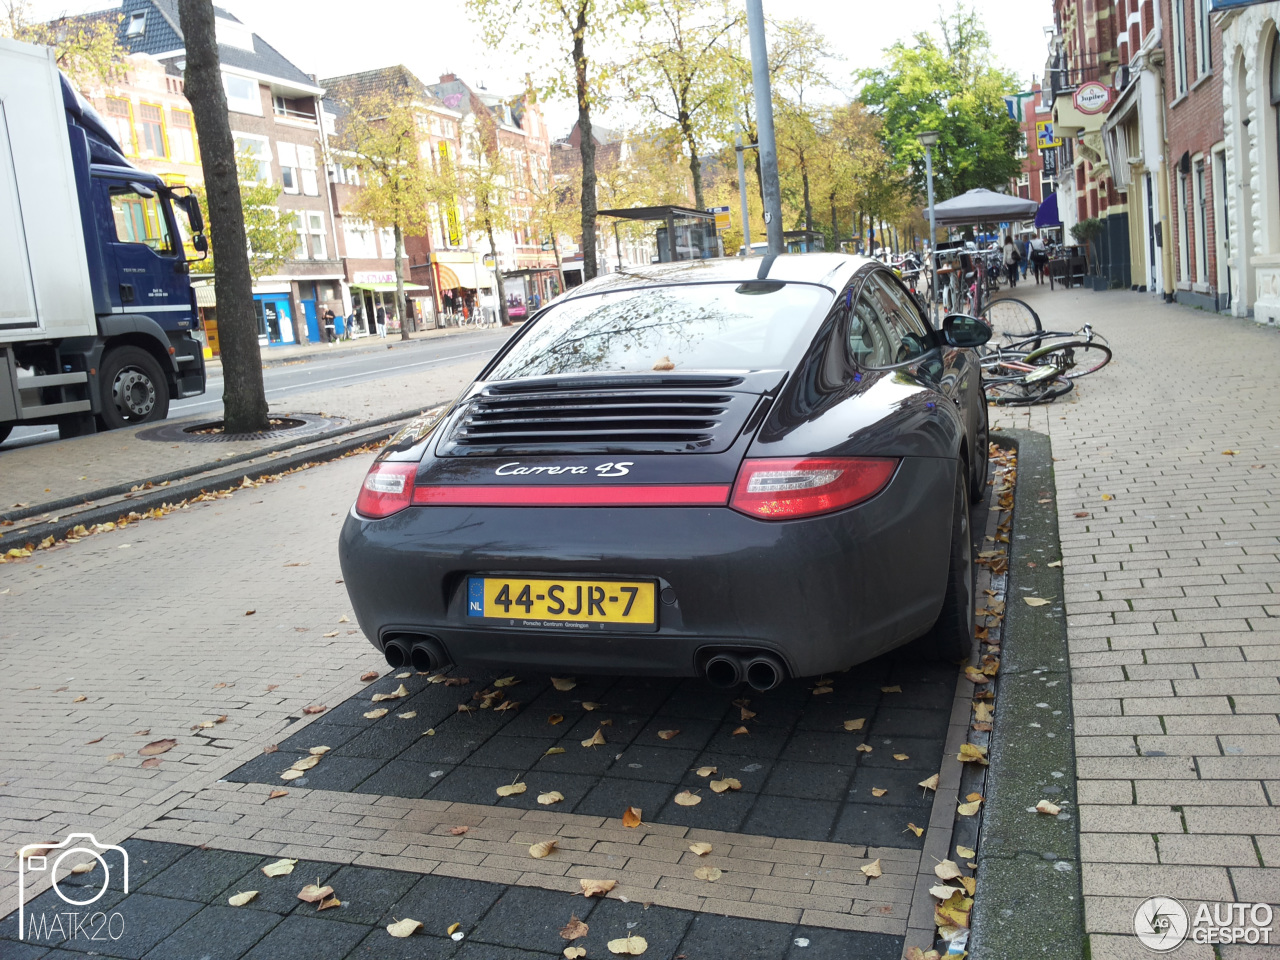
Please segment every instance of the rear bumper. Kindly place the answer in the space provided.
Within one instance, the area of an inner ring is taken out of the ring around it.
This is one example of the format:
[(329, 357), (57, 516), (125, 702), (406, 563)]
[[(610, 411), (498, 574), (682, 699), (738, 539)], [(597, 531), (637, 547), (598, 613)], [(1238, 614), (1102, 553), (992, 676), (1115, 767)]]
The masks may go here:
[[(361, 628), (376, 646), (397, 633), (436, 637), (452, 661), (483, 666), (693, 676), (710, 650), (728, 648), (770, 650), (781, 657), (794, 677), (849, 667), (921, 635), (936, 619), (944, 595), (948, 562), (955, 461), (907, 457), (885, 490), (868, 502), (829, 516), (789, 522), (762, 522), (721, 507), (536, 508), (522, 507), (413, 507), (385, 520), (369, 521), (349, 512), (341, 534), (339, 552), (345, 583)], [(509, 628), (466, 622), (466, 577), (485, 573), (532, 574), (585, 578), (654, 579), (667, 598), (658, 604), (658, 630), (646, 633)]]

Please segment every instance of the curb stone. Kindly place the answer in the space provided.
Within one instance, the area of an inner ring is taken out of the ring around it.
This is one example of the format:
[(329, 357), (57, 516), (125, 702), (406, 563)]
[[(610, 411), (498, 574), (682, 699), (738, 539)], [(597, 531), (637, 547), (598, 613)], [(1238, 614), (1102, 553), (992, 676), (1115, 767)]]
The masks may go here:
[[(1062, 571), (1047, 564), (1060, 559), (1056, 496), (1049, 437), (1033, 431), (1009, 430), (1000, 435), (1018, 445), (1018, 467), (1003, 648), (981, 840), (978, 850), (977, 895), (971, 921), (970, 955), (987, 960), (1020, 960), (1048, 955), (1057, 960), (1084, 960), (1086, 947), (1079, 846), (1072, 705)], [(1034, 812), (1034, 806), (1045, 798), (1063, 808), (1056, 818)], [(1028, 596), (1053, 600), (1048, 606), (1031, 607), (1021, 601)]]
[[(253, 481), (263, 476), (278, 474), (309, 462), (318, 463), (330, 461), (364, 445), (389, 439), (399, 428), (398, 423), (390, 429), (378, 429), (254, 465), (246, 469), (236, 469), (186, 482), (140, 491), (128, 501), (115, 501), (71, 515), (59, 524), (43, 523), (37, 528), (26, 528), (0, 535), (0, 552), (40, 541), (51, 534), (60, 540), (76, 525), (86, 526), (113, 521), (131, 512), (143, 513), (165, 503), (176, 503), (205, 491), (238, 486), (246, 476)], [(414, 413), (400, 419), (409, 419), (420, 414)]]

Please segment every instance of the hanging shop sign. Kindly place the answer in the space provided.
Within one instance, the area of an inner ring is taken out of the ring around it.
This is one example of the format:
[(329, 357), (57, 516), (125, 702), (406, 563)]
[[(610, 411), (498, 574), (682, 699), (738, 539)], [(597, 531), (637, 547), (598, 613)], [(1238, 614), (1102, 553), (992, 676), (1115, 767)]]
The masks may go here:
[(1081, 85), (1074, 93), (1073, 102), (1076, 108), (1081, 112), (1087, 114), (1097, 114), (1103, 112), (1110, 103), (1112, 91), (1109, 87), (1097, 81), (1090, 81)]

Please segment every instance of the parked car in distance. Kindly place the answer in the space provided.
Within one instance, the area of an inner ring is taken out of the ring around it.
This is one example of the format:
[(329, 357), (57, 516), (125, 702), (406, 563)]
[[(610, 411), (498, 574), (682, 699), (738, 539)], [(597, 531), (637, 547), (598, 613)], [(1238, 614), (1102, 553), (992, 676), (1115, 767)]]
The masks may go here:
[(935, 331), (893, 273), (878, 261), (840, 253), (670, 263), (598, 278), (563, 295), (509, 339), (464, 393), (438, 417), (409, 425), (392, 440), (371, 467), (340, 534), (340, 556), (346, 586), (362, 629), (393, 665), (433, 669), (449, 663), (675, 676), (705, 675), (712, 683), (768, 689), (784, 679), (841, 669), (917, 639), (922, 655), (957, 660), (971, 652), (974, 600), (969, 505), (982, 497), (987, 481), (987, 419), (979, 368), (972, 350), (990, 335), (974, 317), (951, 316)]

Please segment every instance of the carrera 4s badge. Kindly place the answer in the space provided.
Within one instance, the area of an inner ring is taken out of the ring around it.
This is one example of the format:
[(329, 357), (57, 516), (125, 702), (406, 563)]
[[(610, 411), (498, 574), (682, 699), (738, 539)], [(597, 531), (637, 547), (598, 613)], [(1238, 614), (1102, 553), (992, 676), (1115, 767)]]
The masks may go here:
[(503, 464), (494, 471), (496, 476), (557, 475), (586, 475), (594, 469), (595, 474), (602, 478), (610, 478), (626, 476), (634, 462), (630, 461), (600, 463), (593, 468), (581, 465), (565, 466), (524, 466), (516, 461)]

